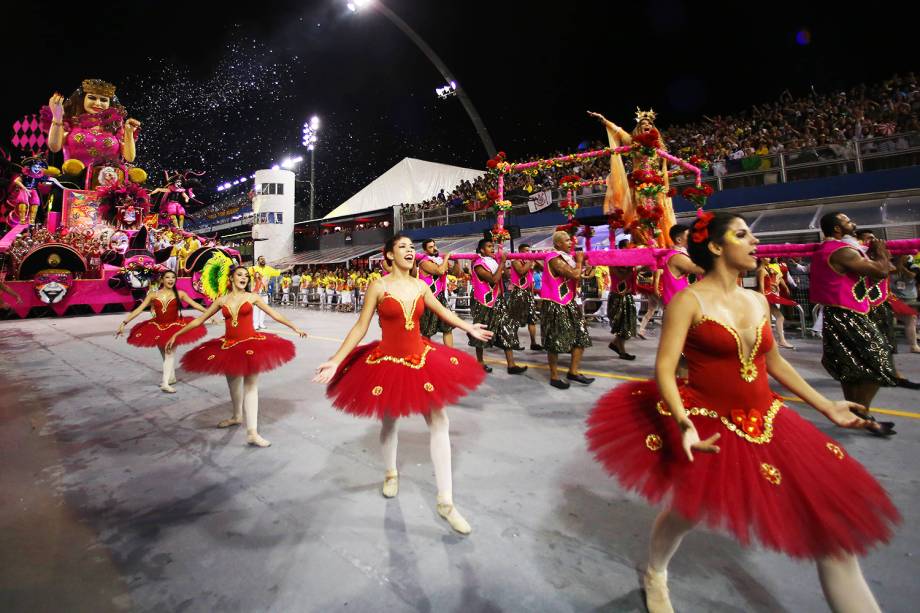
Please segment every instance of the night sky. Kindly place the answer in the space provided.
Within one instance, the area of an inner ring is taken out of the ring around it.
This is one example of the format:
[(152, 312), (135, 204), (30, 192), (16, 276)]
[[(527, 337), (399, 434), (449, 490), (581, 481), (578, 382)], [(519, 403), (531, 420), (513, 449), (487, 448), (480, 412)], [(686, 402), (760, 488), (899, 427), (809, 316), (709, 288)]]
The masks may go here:
[[(138, 1), (83, 5), (51, 2), (19, 4), (5, 30), (4, 44), (9, 69), (0, 114), (4, 126), (39, 109), (55, 90), (69, 95), (85, 77), (103, 78), (116, 84), (121, 101), (142, 124), (137, 163), (149, 170), (184, 167), (207, 170), (207, 185), (246, 176), (291, 154), (302, 154), (301, 125), (315, 112), (323, 122), (316, 154), (317, 201), (322, 211), (333, 208), (405, 156), (483, 169), (487, 155), (458, 99), (438, 100), (433, 90), (444, 80), (419, 49), (385, 17), (370, 8), (352, 15), (341, 0), (312, 2), (262, 1), (243, 9), (216, 2)], [(837, 4), (766, 2), (564, 2), (550, 11), (533, 2), (387, 0), (386, 4), (401, 17), (438, 53), (471, 97), (497, 146), (512, 158), (578, 148), (579, 142), (604, 138), (600, 126), (584, 114), (590, 108), (629, 128), (636, 105), (656, 108), (661, 126), (744, 109), (751, 104), (772, 101), (787, 87), (796, 95), (876, 81), (917, 68), (911, 21), (895, 14), (861, 13)], [(797, 44), (796, 33), (807, 29), (811, 43)]]

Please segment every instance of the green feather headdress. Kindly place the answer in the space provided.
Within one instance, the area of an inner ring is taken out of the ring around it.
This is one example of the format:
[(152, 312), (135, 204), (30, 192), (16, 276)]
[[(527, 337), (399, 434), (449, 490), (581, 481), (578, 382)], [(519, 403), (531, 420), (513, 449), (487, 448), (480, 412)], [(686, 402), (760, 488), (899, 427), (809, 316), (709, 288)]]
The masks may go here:
[(230, 272), (234, 261), (223, 253), (217, 252), (211, 256), (202, 269), (201, 283), (204, 293), (213, 300), (215, 300), (229, 291)]

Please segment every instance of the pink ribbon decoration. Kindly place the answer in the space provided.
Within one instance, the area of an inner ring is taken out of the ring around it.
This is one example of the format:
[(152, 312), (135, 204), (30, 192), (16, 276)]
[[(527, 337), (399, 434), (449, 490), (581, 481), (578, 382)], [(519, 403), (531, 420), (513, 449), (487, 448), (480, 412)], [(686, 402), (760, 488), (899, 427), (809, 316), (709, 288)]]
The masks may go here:
[[(806, 244), (782, 244), (758, 245), (756, 255), (759, 257), (811, 257), (820, 247), (821, 243), (810, 243)], [(901, 239), (897, 240), (887, 241), (886, 245), (889, 251), (893, 255), (911, 255), (920, 251), (920, 239)]]

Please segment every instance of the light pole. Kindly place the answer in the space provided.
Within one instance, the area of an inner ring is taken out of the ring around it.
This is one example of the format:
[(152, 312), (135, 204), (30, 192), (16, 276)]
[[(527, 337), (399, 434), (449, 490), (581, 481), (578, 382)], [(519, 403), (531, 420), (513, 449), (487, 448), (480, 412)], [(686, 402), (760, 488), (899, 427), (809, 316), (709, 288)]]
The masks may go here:
[(402, 19), (380, 1), (364, 0), (350, 0), (347, 5), (351, 12), (356, 13), (363, 8), (372, 8), (383, 14), (412, 40), (435, 66), (448, 84), (454, 85), (455, 93), (471, 120), (489, 157), (496, 157), (496, 148), (481, 118), (475, 108), (471, 100), (444, 63), (429, 45)]
[(318, 141), (319, 121), (319, 117), (314, 115), (309, 122), (305, 122), (303, 126), (303, 144), (310, 153), (310, 192), (309, 213), (308, 220), (314, 219), (315, 189), (315, 148)]

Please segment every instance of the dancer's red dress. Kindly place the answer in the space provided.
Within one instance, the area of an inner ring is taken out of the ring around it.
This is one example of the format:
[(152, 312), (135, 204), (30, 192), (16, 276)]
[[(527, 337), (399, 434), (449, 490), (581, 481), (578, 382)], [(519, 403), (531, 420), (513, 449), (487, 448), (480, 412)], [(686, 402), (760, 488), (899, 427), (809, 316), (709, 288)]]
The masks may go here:
[[(178, 301), (172, 297), (165, 305), (157, 298), (151, 300), (152, 318), (141, 322), (132, 327), (127, 339), (130, 345), (140, 347), (157, 347), (164, 349), (166, 344), (174, 334), (194, 318), (179, 315)], [(179, 337), (175, 345), (187, 344), (195, 342), (206, 336), (207, 332), (204, 327), (199, 327)]]
[(781, 295), (780, 292), (781, 287), (770, 272), (763, 279), (764, 287), (764, 294), (768, 302), (773, 305), (788, 306), (796, 306), (797, 302)]
[(421, 288), (415, 299), (407, 303), (388, 293), (384, 294), (377, 307), (383, 339), (357, 347), (342, 361), (328, 387), (327, 394), (335, 407), (345, 412), (362, 417), (401, 417), (419, 413), (424, 414), (455, 402), (481, 383), (485, 374), (478, 362), (466, 353), (426, 339), (420, 335), (420, 319), (425, 307)]
[(234, 376), (244, 376), (269, 371), (292, 360), (295, 356), (295, 348), (292, 342), (272, 334), (256, 331), (253, 326), (253, 305), (249, 302), (244, 302), (235, 314), (226, 305), (221, 308), (225, 322), (225, 336), (204, 342), (189, 351), (181, 359), (181, 368), (193, 372)]
[(626, 488), (638, 492), (652, 503), (664, 502), (681, 516), (727, 531), (745, 545), (753, 541), (797, 558), (817, 558), (845, 552), (861, 554), (876, 543), (888, 541), (899, 515), (883, 488), (844, 448), (786, 406), (769, 388), (765, 354), (774, 346), (768, 319), (763, 320), (750, 356), (744, 356), (737, 330), (706, 316), (689, 330), (684, 349), (690, 376), (678, 384), (683, 403), (702, 440), (720, 432), (719, 454), (696, 452), (691, 463), (682, 449), (680, 430), (661, 398), (654, 381), (621, 384), (598, 400), (588, 419), (587, 444), (599, 462)]

